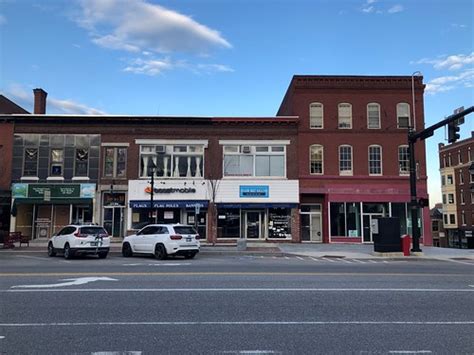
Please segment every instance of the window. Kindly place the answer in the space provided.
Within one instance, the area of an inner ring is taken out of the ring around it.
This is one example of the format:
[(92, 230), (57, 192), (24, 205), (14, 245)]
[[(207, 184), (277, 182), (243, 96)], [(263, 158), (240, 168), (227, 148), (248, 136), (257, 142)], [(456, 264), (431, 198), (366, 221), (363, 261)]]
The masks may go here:
[(474, 192), (471, 192), (470, 196), (471, 194), (470, 198), (471, 196), (471, 204), (474, 204)]
[(310, 148), (310, 174), (323, 174), (323, 146), (319, 145), (312, 145)]
[(398, 128), (406, 128), (410, 127), (410, 108), (409, 104), (405, 103), (400, 103), (398, 104), (397, 105), (397, 124)]
[(463, 170), (462, 172), (462, 170), (459, 170), (459, 184), (464, 184)]
[(442, 168), (445, 168), (447, 166), (446, 163), (446, 157), (444, 154), (442, 164), (443, 164)]
[(339, 147), (339, 167), (340, 175), (352, 175), (352, 147), (348, 145), (343, 145)]
[(434, 232), (438, 232), (439, 230), (439, 221), (437, 220), (432, 220), (432, 231)]
[(399, 146), (398, 152), (399, 170), (399, 174), (402, 175), (408, 175), (409, 173), (409, 150), (408, 146)]
[(64, 150), (62, 149), (55, 149), (55, 148), (50, 150), (50, 176), (56, 176), (60, 177), (63, 176), (64, 154)]
[(218, 209), (217, 214), (217, 238), (239, 238), (240, 234), (240, 209)]
[(310, 128), (315, 129), (322, 129), (323, 127), (323, 105), (320, 103), (311, 103), (310, 106)]
[(465, 211), (461, 211), (461, 223), (464, 227), (466, 224), (466, 220)]
[(463, 204), (464, 206), (465, 202), (465, 198), (463, 189), (461, 189), (460, 192), (460, 200), (461, 204)]
[(447, 225), (448, 223), (448, 215), (446, 214), (443, 215), (444, 224)]
[(448, 185), (452, 185), (453, 183), (453, 176), (451, 175), (447, 175), (447, 183)]
[(441, 178), (441, 184), (443, 187), (446, 183), (446, 179), (444, 175), (442, 175)]
[(455, 214), (449, 214), (449, 224), (453, 224), (452, 225), (456, 224)]
[(442, 196), (442, 200), (443, 204), (447, 204), (447, 201), (446, 194), (443, 194)]
[(379, 129), (380, 127), (380, 105), (376, 103), (371, 103), (367, 105), (367, 110), (368, 128), (371, 129)]
[(452, 158), (450, 153), (448, 156), (448, 165), (446, 166), (451, 167), (452, 165)]
[(76, 148), (75, 153), (75, 165), (74, 176), (80, 177), (87, 176), (88, 176), (88, 167), (89, 153), (88, 149), (80, 148)]
[(338, 127), (342, 129), (348, 129), (352, 128), (352, 108), (351, 104), (346, 103), (342, 103), (338, 105)]
[(23, 176), (28, 177), (36, 177), (38, 174), (38, 148), (33, 148), (25, 147), (24, 150), (24, 159), (23, 172)]
[(473, 160), (473, 158), (470, 146), (468, 149), (468, 159), (471, 163)]
[(244, 145), (238, 146), (224, 146), (224, 176), (237, 176), (284, 177), (286, 173), (285, 171), (286, 153), (285, 146), (266, 146)]
[(448, 204), (454, 204), (454, 194), (450, 193), (448, 195)]
[(181, 177), (190, 178), (203, 178), (204, 145), (142, 145), (140, 148), (140, 177), (146, 177), (150, 175), (150, 170), (153, 165), (155, 166), (155, 172), (154, 176), (166, 178), (177, 178)]
[(462, 164), (462, 158), (461, 153), (462, 152), (458, 151), (458, 164)]
[(368, 152), (369, 158), (369, 175), (382, 175), (382, 150), (381, 146), (375, 145), (371, 145)]
[(104, 177), (108, 177), (117, 178), (126, 177), (126, 168), (127, 152), (127, 148), (123, 147), (106, 147), (104, 151)]

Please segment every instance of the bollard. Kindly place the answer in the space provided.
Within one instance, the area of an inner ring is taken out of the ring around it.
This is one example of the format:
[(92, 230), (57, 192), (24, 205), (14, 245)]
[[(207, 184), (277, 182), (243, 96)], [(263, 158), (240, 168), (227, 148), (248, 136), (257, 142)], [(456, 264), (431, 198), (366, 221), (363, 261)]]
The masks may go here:
[(245, 251), (247, 248), (247, 240), (242, 238), (243, 239), (238, 239), (237, 242), (237, 250), (240, 251)]
[(409, 235), (403, 235), (401, 238), (402, 248), (404, 256), (410, 256), (411, 240), (411, 236)]

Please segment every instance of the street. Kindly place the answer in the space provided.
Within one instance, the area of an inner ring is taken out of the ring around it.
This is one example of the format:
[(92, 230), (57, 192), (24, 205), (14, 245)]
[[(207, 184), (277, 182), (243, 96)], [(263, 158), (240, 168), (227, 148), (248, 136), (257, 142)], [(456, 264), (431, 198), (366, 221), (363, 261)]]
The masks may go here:
[(66, 261), (62, 257), (48, 258), (46, 252), (0, 251), (0, 354), (156, 354), (160, 353), (275, 354), (354, 353), (358, 354), (421, 353), (474, 353), (474, 264), (472, 260), (455, 262), (432, 260), (364, 259), (316, 258), (291, 255), (227, 254), (202, 253), (193, 260), (179, 258), (159, 261), (151, 257), (124, 258), (113, 252), (105, 261), (91, 256)]

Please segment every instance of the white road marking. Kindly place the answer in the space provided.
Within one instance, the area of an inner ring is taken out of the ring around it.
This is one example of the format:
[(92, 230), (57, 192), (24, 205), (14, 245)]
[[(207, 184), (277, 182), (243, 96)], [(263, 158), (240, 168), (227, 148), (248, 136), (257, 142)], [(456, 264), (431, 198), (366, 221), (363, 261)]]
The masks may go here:
[(351, 261), (344, 259), (342, 259), (343, 262), (348, 263), (353, 263)]
[(184, 266), (191, 265), (191, 263), (150, 263), (146, 264), (122, 264), (122, 266)]
[(315, 261), (319, 261), (321, 260), (313, 257), (311, 257), (309, 258)]
[(324, 257), (321, 259), (332, 262), (336, 262), (337, 261), (328, 258), (324, 258)]
[(366, 264), (365, 263), (365, 262), (361, 260), (355, 259), (351, 259), (351, 260), (357, 262)]
[(296, 256), (297, 259), (305, 261), (304, 260), (302, 257)]
[(377, 261), (371, 260), (367, 260), (372, 263), (377, 263)]
[(48, 259), (45, 257), (39, 257), (31, 256), (17, 255), (16, 257), (20, 258), (33, 259), (38, 260), (45, 261)]
[(0, 336), (0, 339), (5, 339), (5, 336)]
[(245, 325), (424, 325), (473, 325), (474, 321), (177, 321), (173, 322), (161, 321), (150, 321), (148, 322), (68, 322), (46, 323), (0, 323), (0, 327), (58, 327), (81, 326), (104, 326), (127, 325), (131, 326), (135, 325), (140, 326), (165, 326), (212, 325), (234, 325), (238, 326)]
[(142, 353), (142, 351), (102, 351), (98, 352), (91, 352), (91, 355), (141, 355)]
[(69, 286), (79, 285), (86, 284), (91, 282), (100, 281), (117, 281), (119, 280), (107, 277), (82, 277), (80, 278), (63, 279), (63, 281), (69, 281), (67, 282), (58, 283), (54, 284), (38, 285), (21, 285), (11, 286), (11, 288), (39, 288), (37, 289), (49, 288)]
[(457, 260), (447, 259), (436, 259), (438, 260), (445, 261), (445, 260), (456, 263), (460, 263), (461, 264), (474, 266), (474, 263), (470, 262), (465, 262)]
[(102, 288), (55, 289), (46, 289), (18, 289), (0, 290), (0, 293), (40, 292), (158, 292), (156, 293), (163, 292), (469, 292), (473, 293), (474, 289), (469, 288), (461, 289), (419, 288), (336, 288), (134, 288)]
[(412, 350), (414, 351), (406, 350), (392, 350), (394, 351), (389, 351), (389, 353), (396, 354), (431, 354), (432, 352), (433, 351), (427, 350)]

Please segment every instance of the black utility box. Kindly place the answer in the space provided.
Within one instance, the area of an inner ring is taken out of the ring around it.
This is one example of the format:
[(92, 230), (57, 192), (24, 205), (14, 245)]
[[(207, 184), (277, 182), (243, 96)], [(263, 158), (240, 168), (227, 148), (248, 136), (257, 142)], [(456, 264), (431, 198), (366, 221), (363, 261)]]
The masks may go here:
[(402, 252), (401, 236), (400, 231), (400, 223), (399, 218), (395, 217), (381, 217), (373, 220), (372, 231), (374, 243), (374, 252)]

